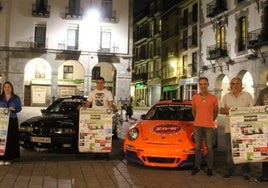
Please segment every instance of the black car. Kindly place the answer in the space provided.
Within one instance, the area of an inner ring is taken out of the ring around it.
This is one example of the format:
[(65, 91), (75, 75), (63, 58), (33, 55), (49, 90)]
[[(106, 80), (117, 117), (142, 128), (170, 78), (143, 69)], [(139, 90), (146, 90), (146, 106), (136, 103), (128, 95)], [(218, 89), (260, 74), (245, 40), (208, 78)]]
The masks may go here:
[[(45, 109), (41, 109), (42, 115), (31, 118), (25, 121), (20, 124), (19, 134), (20, 144), (23, 148), (28, 149), (40, 148), (63, 149), (73, 149), (78, 151), (78, 144), (79, 112), (77, 109), (78, 105), (80, 105), (86, 102), (87, 98), (82, 96), (72, 96), (58, 99)], [(122, 119), (120, 114), (115, 110), (113, 118), (113, 127), (114, 137), (116, 137), (118, 131), (122, 125)]]

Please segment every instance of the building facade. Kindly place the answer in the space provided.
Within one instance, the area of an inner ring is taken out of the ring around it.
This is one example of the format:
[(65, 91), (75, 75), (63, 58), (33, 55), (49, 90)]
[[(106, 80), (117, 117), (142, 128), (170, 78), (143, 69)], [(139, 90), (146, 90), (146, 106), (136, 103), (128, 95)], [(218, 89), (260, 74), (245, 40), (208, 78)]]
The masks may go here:
[(229, 90), (229, 81), (234, 77), (240, 77), (243, 82), (243, 86), (244, 90), (250, 92), (255, 99), (262, 88), (266, 86), (266, 78), (268, 74), (267, 58), (268, 54), (268, 1), (266, 0), (253, 1), (247, 0), (237, 0), (233, 1), (227, 0), (216, 0), (212, 1), (200, 1), (201, 5), (200, 26), (201, 36), (200, 51), (200, 74), (209, 78), (212, 91), (221, 99), (224, 94)]
[(172, 1), (156, 0), (152, 0), (148, 6), (134, 17), (134, 63), (132, 83), (137, 105), (146, 106), (150, 106), (160, 99), (191, 99), (192, 95), (197, 92), (198, 69), (199, 53), (199, 21), (199, 4), (197, 0), (184, 1), (176, 0)]
[[(262, 88), (266, 86), (266, 79), (268, 75), (267, 57), (268, 53), (268, 0), (262, 0), (255, 1), (247, 0), (207, 0), (203, 1), (199, 0), (183, 0), (181, 1), (174, 1), (172, 5), (165, 9), (162, 8), (157, 14), (148, 14), (135, 16), (134, 27), (134, 36), (139, 37), (134, 39), (134, 76), (140, 79), (132, 79), (132, 85), (135, 89), (135, 97), (139, 100), (143, 100), (142, 105), (151, 106), (156, 99), (172, 99), (176, 98), (185, 99), (191, 99), (194, 94), (198, 91), (198, 77), (203, 76), (208, 77), (210, 84), (209, 90), (216, 95), (220, 101), (225, 93), (229, 91), (229, 83), (232, 77), (241, 77), (243, 84), (243, 89), (251, 94), (255, 99)], [(165, 1), (157, 0), (152, 0), (146, 10), (156, 10), (152, 8), (158, 5), (164, 6)], [(157, 85), (157, 92), (152, 88)], [(158, 35), (152, 35), (152, 31), (156, 32)]]
[(59, 0), (55, 1), (49, 0), (24, 0), (23, 3), (19, 0), (1, 0), (0, 20), (1, 24), (0, 31), (0, 42), (1, 84), (8, 80), (14, 84), (15, 91), (21, 98), (24, 105), (47, 105), (53, 100), (59, 97), (74, 95), (86, 95), (96, 87), (95, 81), (98, 76), (104, 76), (107, 88), (111, 90), (115, 97), (115, 101), (126, 98), (130, 98), (132, 57), (133, 33), (133, 0)]

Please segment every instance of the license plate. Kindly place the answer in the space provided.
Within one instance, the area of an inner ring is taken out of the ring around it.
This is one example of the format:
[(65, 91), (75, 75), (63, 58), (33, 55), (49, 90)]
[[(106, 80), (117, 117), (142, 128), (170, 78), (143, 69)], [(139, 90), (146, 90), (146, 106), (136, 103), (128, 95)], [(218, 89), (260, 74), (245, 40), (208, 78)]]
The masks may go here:
[(49, 137), (31, 137), (30, 140), (31, 138), (31, 142), (46, 143), (51, 143), (51, 138)]

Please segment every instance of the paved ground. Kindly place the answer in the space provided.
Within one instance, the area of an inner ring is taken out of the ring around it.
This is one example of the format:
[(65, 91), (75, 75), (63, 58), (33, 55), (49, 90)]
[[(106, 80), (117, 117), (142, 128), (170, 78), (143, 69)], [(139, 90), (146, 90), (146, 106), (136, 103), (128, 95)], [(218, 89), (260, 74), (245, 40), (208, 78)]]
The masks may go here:
[[(195, 187), (202, 188), (218, 187), (241, 188), (239, 187), (247, 188), (256, 187), (260, 188), (268, 187), (268, 183), (256, 183), (253, 178), (252, 181), (246, 181), (242, 179), (240, 172), (240, 167), (238, 164), (235, 176), (229, 179), (221, 178), (225, 171), (225, 156), (222, 149), (215, 149), (215, 167), (213, 176), (208, 178), (203, 170), (198, 176), (192, 176), (190, 169), (169, 169), (144, 167), (128, 162), (123, 158), (122, 151), (122, 140), (113, 141), (113, 150), (110, 156), (110, 160), (101, 159), (95, 160), (93, 154), (76, 154), (72, 152), (58, 152), (42, 150), (38, 151), (21, 151), (21, 159), (9, 166), (0, 166), (0, 188), (89, 188), (111, 188), (115, 187), (130, 188), (174, 188), (172, 187), (189, 188)], [(24, 107), (19, 117), (21, 121), (40, 112), (40, 108)], [(260, 164), (256, 163), (251, 165), (252, 169), (252, 177), (260, 175)], [(136, 109), (135, 116), (137, 117), (145, 111)], [(124, 123), (125, 128), (131, 124)]]

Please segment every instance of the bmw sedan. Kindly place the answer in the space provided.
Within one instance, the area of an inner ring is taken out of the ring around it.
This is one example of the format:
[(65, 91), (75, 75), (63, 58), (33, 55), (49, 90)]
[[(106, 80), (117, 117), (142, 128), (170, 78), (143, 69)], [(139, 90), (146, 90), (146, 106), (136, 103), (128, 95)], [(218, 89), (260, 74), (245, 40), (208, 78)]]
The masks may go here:
[[(33, 117), (25, 121), (20, 124), (19, 134), (20, 144), (23, 148), (28, 149), (40, 148), (61, 149), (72, 149), (78, 151), (78, 141), (79, 119), (79, 110), (77, 110), (78, 105), (80, 105), (86, 102), (87, 98), (82, 96), (72, 96), (58, 99), (45, 109), (41, 110), (42, 114), (39, 116)], [(117, 130), (119, 130), (122, 125), (122, 119), (120, 114), (116, 110), (113, 117), (113, 131), (115, 138), (117, 134)]]

